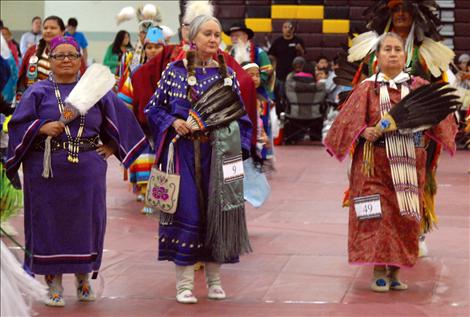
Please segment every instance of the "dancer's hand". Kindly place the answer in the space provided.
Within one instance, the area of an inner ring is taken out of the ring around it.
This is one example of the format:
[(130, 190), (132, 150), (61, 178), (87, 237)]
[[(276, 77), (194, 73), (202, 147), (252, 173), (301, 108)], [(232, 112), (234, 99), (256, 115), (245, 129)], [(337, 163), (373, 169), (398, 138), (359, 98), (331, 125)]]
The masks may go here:
[(368, 127), (363, 131), (364, 132), (360, 135), (368, 141), (373, 142), (374, 142), (382, 136), (382, 134), (381, 132), (376, 130), (375, 127)]
[(45, 135), (52, 137), (56, 137), (63, 133), (65, 128), (65, 124), (63, 122), (59, 121), (53, 121), (45, 124), (40, 128), (39, 133)]
[(98, 148), (96, 150), (97, 153), (102, 156), (104, 160), (105, 160), (115, 153), (116, 149), (114, 145), (110, 144), (105, 144), (98, 146)]
[(176, 119), (172, 124), (173, 128), (175, 129), (178, 134), (182, 136), (192, 132), (192, 130), (188, 123), (184, 120), (180, 119)]

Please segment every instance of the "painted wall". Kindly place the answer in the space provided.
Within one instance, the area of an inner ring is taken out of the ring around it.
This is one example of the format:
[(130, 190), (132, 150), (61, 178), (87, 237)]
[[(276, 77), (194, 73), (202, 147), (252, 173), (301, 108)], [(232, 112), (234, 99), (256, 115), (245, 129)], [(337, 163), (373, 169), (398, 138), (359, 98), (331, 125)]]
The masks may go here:
[[(2, 0), (0, 3), (0, 16), (3, 21), (5, 26), (9, 27), (13, 31), (21, 31), (30, 30), (32, 19), (35, 16), (44, 16), (44, 8), (45, 6), (44, 1), (20, 1)], [(19, 38), (16, 39), (19, 41)]]
[[(19, 1), (1, 0), (1, 17), (5, 25), (9, 27), (12, 31), (14, 38), (19, 41), (21, 34), (29, 30), (32, 17), (36, 15), (44, 17), (51, 15), (56, 15), (61, 17), (66, 22), (71, 17), (75, 17), (78, 21), (78, 30), (84, 33), (89, 43), (88, 52), (89, 57), (98, 62), (102, 61), (106, 49), (112, 42), (116, 33), (123, 28), (131, 33), (131, 40), (133, 44), (137, 41), (138, 22), (136, 19), (122, 23), (118, 26), (116, 23), (116, 17), (120, 10), (128, 5), (137, 8), (147, 3), (151, 3), (159, 7), (163, 18), (163, 24), (168, 26), (176, 32), (177, 32), (179, 25), (178, 17), (180, 12), (178, 0), (152, 1)], [(177, 43), (178, 39), (176, 35), (171, 41)]]

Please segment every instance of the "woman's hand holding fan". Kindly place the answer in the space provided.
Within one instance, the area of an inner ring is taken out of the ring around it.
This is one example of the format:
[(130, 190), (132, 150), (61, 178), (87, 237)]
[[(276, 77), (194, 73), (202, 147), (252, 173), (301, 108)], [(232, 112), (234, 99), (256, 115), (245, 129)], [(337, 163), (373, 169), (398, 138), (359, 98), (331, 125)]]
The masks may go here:
[(422, 86), (410, 93), (394, 106), (388, 113), (384, 115), (375, 128), (379, 131), (384, 132), (390, 132), (398, 129), (403, 132), (416, 132), (425, 130), (437, 124), (444, 119), (450, 114), (458, 110), (461, 105), (459, 98), (455, 93), (457, 89), (449, 87), (447, 83), (435, 83)]
[(203, 131), (213, 130), (226, 125), (233, 121), (238, 119), (246, 114), (239, 97), (232, 87), (224, 85), (224, 80), (220, 80), (208, 89), (194, 104), (190, 110), (187, 120), (175, 119), (173, 126), (178, 134), (173, 140), (174, 143), (181, 135)]
[(182, 136), (192, 133), (192, 130), (188, 123), (184, 120), (180, 119), (176, 119), (172, 124), (173, 128), (174, 128), (178, 135)]

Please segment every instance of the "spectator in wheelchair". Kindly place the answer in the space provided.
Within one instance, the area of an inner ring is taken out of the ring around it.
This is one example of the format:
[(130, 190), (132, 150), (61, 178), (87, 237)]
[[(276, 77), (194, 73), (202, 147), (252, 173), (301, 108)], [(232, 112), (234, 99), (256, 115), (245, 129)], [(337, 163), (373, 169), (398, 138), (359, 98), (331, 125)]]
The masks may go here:
[(284, 142), (288, 144), (297, 142), (304, 139), (308, 138), (313, 141), (321, 140), (321, 136), (327, 91), (325, 87), (325, 79), (327, 75), (325, 70), (320, 71), (324, 79), (316, 81), (317, 74), (315, 71), (315, 76), (311, 73), (306, 71), (308, 65), (303, 57), (296, 57), (293, 62), (293, 71), (289, 73), (286, 79), (286, 93), (288, 104), (284, 117)]

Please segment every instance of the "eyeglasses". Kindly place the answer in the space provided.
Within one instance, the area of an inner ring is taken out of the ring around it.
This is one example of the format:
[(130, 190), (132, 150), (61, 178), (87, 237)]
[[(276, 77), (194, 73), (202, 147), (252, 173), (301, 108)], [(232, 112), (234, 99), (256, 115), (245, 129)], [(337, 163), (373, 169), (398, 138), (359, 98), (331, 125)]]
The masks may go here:
[(51, 58), (61, 61), (65, 60), (65, 58), (67, 58), (72, 61), (74, 61), (80, 58), (82, 56), (79, 54), (62, 54), (58, 53), (60, 54), (50, 55), (50, 59)]

